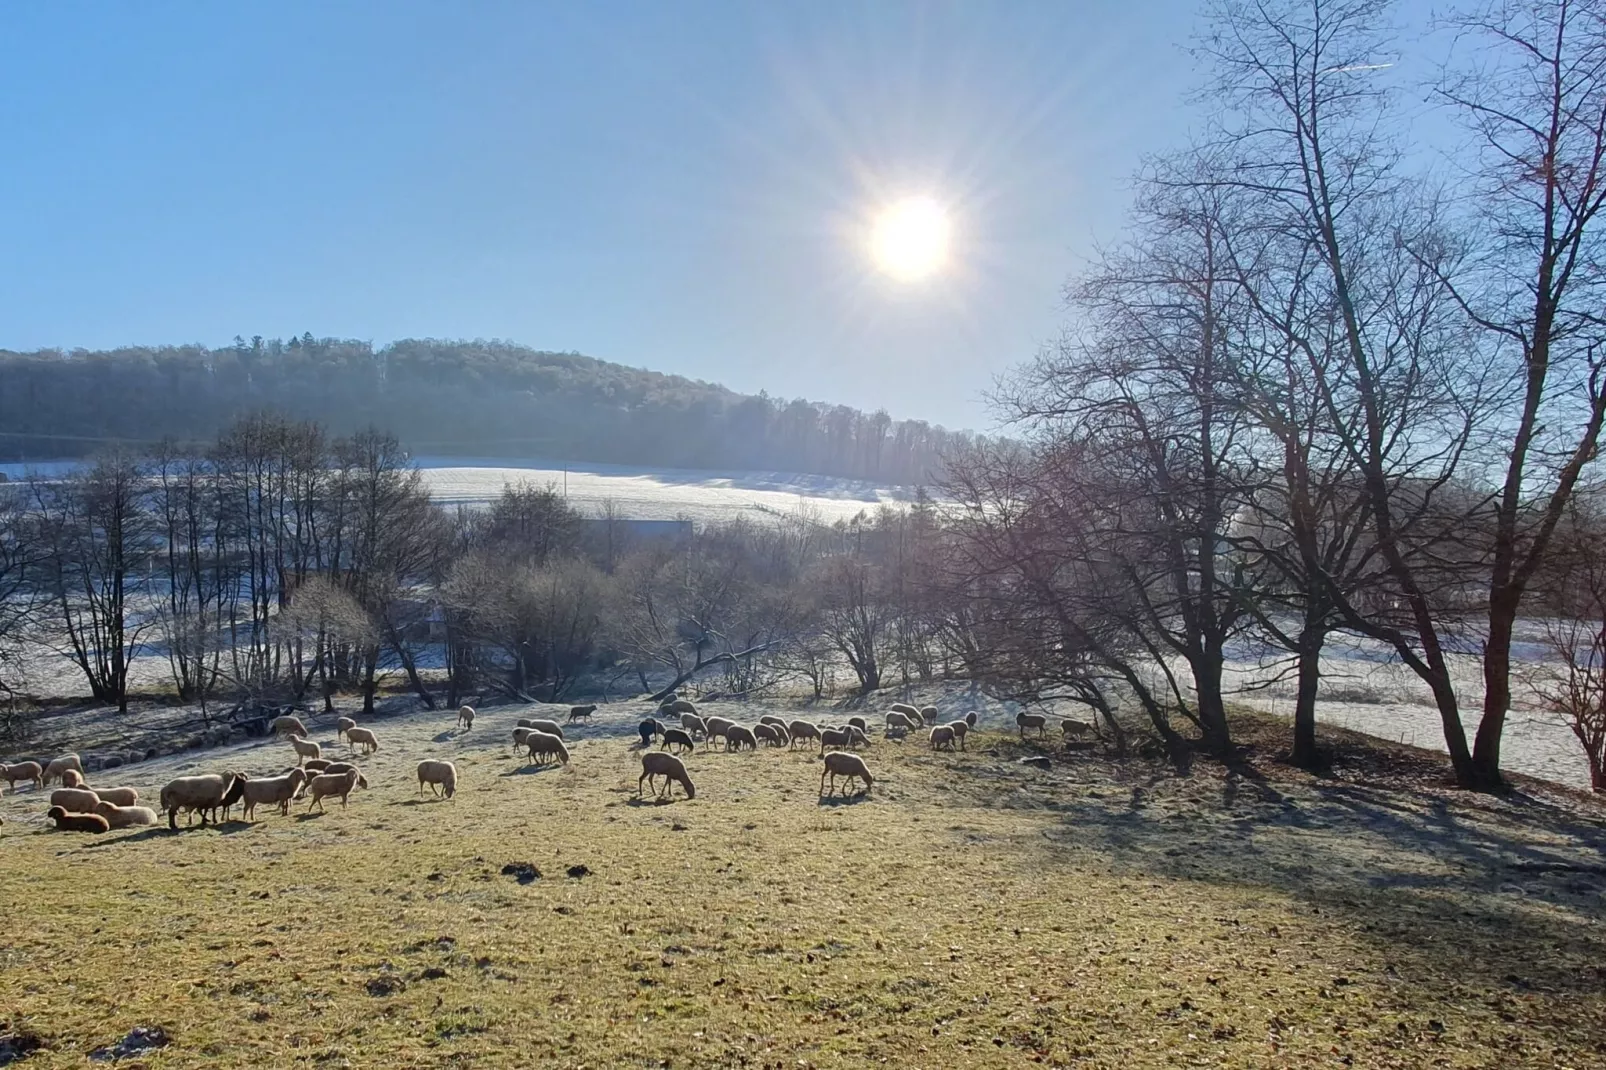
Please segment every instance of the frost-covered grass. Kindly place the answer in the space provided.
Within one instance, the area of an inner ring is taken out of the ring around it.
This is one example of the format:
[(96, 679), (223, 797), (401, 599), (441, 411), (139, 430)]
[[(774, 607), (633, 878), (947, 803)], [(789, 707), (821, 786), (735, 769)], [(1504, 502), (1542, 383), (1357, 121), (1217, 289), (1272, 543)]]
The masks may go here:
[[(628, 734), (640, 708), (616, 703), (576, 736), (571, 767), (537, 772), (515, 760), (505, 739), (520, 707), (485, 709), (470, 734), (455, 731), (449, 711), (376, 721), (383, 749), (365, 764), (374, 786), (326, 815), (91, 837), (42, 831), (33, 793), (1, 798), (0, 1033), (35, 1034), (45, 1047), (24, 1066), (67, 1067), (140, 1026), (162, 1026), (173, 1044), (139, 1057), (144, 1066), (901, 1066), (1594, 1066), (1606, 1044), (1606, 934), (1602, 918), (1606, 839), (1600, 818), (1559, 798), (1493, 800), (1441, 792), (1427, 778), (1317, 781), (1270, 766), (1247, 778), (1202, 765), (1186, 780), (1076, 752), (1042, 773), (1014, 763), (1025, 747), (1009, 733), (987, 729), (956, 755), (876, 739), (865, 753), (879, 779), (868, 799), (830, 803), (817, 799), (819, 760), (806, 751), (691, 755), (697, 799), (659, 805), (633, 797), (639, 765)], [(148, 792), (179, 771), (231, 767), (267, 773), (291, 761), (287, 744), (260, 743), (174, 757), (91, 778), (132, 782)], [(453, 801), (418, 801), (411, 765), (426, 754), (456, 760), (463, 785)], [(765, 708), (732, 705), (711, 709), (751, 723)], [(540, 870), (527, 884), (502, 870), (515, 863)], [(318, 718), (313, 735), (332, 742), (333, 718)]]

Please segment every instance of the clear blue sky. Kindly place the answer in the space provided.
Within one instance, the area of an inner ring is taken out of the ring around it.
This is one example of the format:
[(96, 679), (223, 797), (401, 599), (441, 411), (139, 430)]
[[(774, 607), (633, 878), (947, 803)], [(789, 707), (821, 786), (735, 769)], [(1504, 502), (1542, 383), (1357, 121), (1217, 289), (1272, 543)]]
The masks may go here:
[[(740, 390), (838, 401), (957, 426), (988, 426), (980, 396), (996, 373), (1033, 354), (1063, 323), (1060, 287), (1096, 242), (1116, 236), (1138, 158), (1183, 139), (1191, 66), (1181, 49), (1195, 21), (1193, 2), (749, 3), (387, 3), (15, 3), (0, 10), (0, 236), (0, 348), (101, 347), (130, 343), (227, 343), (235, 334), (351, 336), (382, 344), (398, 337), (501, 338), (722, 382)], [(862, 244), (863, 214), (888, 198), (926, 192), (951, 205), (956, 228), (953, 270), (920, 284), (895, 283), (872, 270)]]

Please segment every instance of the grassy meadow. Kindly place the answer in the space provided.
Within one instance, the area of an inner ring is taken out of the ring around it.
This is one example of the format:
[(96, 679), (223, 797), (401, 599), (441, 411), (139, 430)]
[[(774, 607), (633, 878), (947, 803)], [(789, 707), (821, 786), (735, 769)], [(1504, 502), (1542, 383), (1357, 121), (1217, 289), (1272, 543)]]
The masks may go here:
[[(523, 710), (485, 710), (472, 734), (441, 731), (449, 715), (375, 724), (385, 747), (366, 765), (373, 787), (323, 815), (259, 810), (257, 823), (81, 836), (44, 830), (29, 791), (0, 802), (0, 1058), (39, 1045), (17, 1064), (32, 1070), (73, 1066), (139, 1027), (161, 1027), (171, 1043), (126, 1057), (118, 1066), (1007, 1067), (1295, 1066), (1606, 1067), (1606, 821), (1587, 802), (1562, 794), (1473, 799), (1422, 782), (1406, 759), (1319, 780), (1267, 763), (1245, 776), (1201, 764), (1187, 779), (1078, 751), (1046, 773), (1015, 764), (1031, 748), (1008, 734), (984, 731), (954, 755), (877, 739), (864, 753), (878, 779), (868, 798), (819, 800), (819, 761), (811, 752), (697, 753), (687, 760), (699, 793), (667, 804), (635, 798), (639, 761), (627, 737), (600, 730), (576, 742), (571, 766), (535, 772), (514, 759), (504, 731)], [(410, 766), (424, 755), (454, 758), (463, 782), (451, 801), (419, 799)], [(174, 771), (152, 765), (124, 771), (149, 796)], [(286, 763), (277, 743), (247, 754), (263, 772)]]

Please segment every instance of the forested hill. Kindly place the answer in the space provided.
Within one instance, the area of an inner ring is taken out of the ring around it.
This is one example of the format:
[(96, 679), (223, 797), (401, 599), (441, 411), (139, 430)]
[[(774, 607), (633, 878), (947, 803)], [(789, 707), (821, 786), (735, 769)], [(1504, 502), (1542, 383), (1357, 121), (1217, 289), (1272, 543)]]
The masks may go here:
[(115, 442), (204, 441), (245, 413), (266, 409), (316, 421), (341, 434), (373, 425), (391, 432), (416, 453), (519, 457), (676, 467), (789, 470), (908, 484), (929, 482), (938, 472), (942, 453), (964, 436), (920, 421), (893, 421), (885, 412), (865, 413), (850, 407), (738, 394), (721, 386), (565, 353), (542, 352), (503, 342), (402, 340), (378, 350), (361, 341), (313, 338), (309, 334), (287, 340), (254, 338), (220, 350), (194, 346), (82, 351), (0, 352), (0, 459), (12, 461), (91, 454)]

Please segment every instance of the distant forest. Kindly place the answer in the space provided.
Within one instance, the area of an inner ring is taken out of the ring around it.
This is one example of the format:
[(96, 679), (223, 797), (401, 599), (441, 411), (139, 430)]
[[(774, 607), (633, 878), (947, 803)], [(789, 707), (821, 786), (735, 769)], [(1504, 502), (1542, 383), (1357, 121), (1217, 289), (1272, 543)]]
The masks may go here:
[(403, 340), (377, 350), (364, 341), (313, 338), (310, 333), (288, 339), (236, 338), (233, 347), (134, 347), (103, 351), (0, 351), (0, 461), (86, 456), (115, 443), (204, 442), (248, 413), (267, 410), (318, 423), (340, 436), (372, 426), (395, 434), (414, 453), (518, 457), (679, 467), (787, 470), (906, 484), (929, 483), (940, 474), (943, 456), (972, 435), (839, 405), (740, 394), (715, 384), (619, 365), (572, 353), (543, 352), (504, 342)]

